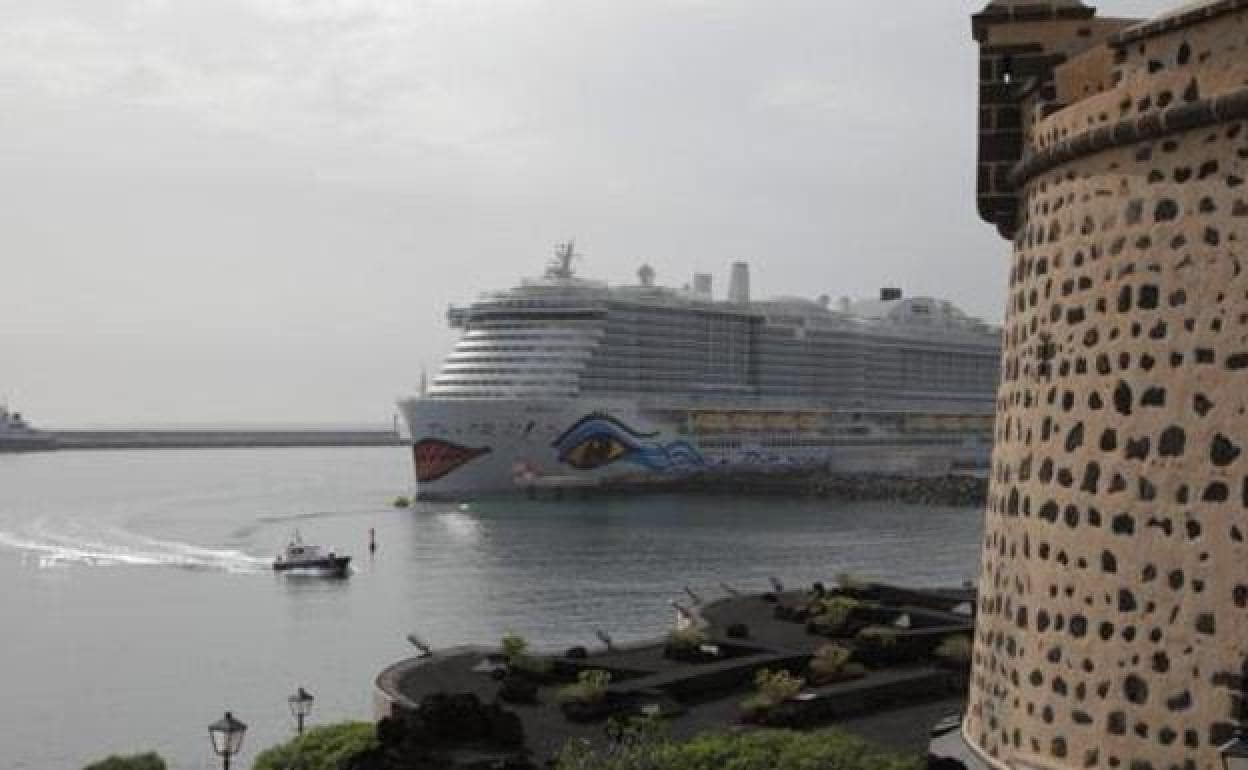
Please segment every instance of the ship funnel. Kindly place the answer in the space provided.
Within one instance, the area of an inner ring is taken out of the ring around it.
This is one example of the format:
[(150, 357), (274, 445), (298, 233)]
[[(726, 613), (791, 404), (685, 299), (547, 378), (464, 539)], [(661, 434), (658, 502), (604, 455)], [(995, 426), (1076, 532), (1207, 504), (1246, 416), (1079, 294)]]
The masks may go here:
[(693, 293), (701, 298), (712, 299), (712, 275), (704, 273), (695, 273), (693, 277)]
[(885, 287), (880, 289), (880, 301), (894, 301), (902, 299), (903, 294), (902, 289), (894, 287)]
[(655, 269), (648, 264), (643, 264), (638, 271), (638, 276), (641, 287), (653, 287), (655, 280)]
[(740, 304), (748, 304), (750, 300), (750, 283), (748, 262), (734, 262), (731, 267), (731, 274), (728, 295), (729, 302)]

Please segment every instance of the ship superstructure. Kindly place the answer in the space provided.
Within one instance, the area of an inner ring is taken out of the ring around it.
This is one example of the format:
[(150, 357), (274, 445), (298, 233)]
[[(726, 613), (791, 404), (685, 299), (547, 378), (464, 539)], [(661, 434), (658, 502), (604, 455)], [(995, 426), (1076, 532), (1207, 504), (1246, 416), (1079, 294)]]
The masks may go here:
[(35, 429), (25, 420), (21, 413), (10, 411), (5, 404), (0, 403), (0, 452), (31, 451), (55, 448), (55, 439), (51, 435)]
[(755, 301), (750, 298), (748, 265), (735, 262), (726, 299), (714, 299), (710, 275), (699, 274), (682, 290), (657, 285), (653, 268), (642, 266), (636, 285), (612, 286), (580, 278), (573, 269), (574, 249), (563, 244), (542, 277), (449, 310), (449, 322), (463, 334), (426, 392), (399, 404), (411, 431), (420, 496), (456, 498), (515, 490), (539, 483), (588, 484), (619, 476), (823, 466), (829, 469), (940, 473), (986, 467), (1000, 348), (1000, 330), (961, 312), (949, 302), (882, 289), (879, 299), (864, 301), (788, 298)]

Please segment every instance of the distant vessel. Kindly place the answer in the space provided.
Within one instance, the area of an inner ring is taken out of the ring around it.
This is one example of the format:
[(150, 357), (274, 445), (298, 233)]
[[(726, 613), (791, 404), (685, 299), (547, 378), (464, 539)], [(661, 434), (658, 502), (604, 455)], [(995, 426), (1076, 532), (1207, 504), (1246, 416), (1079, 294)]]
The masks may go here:
[(337, 555), (331, 550), (327, 551), (320, 546), (304, 544), (297, 530), (282, 553), (278, 555), (273, 564), (273, 569), (277, 571), (300, 570), (314, 571), (343, 577), (347, 572), (351, 557)]
[(54, 436), (35, 429), (23, 418), (22, 414), (9, 411), (6, 405), (0, 404), (0, 452), (13, 452), (47, 450), (56, 448), (56, 441)]
[(433, 383), (399, 405), (410, 431), (419, 497), (456, 499), (544, 486), (582, 486), (625, 477), (644, 480), (683, 474), (818, 467), (832, 471), (931, 474), (987, 471), (1000, 355), (1000, 329), (963, 313), (948, 301), (925, 297), (904, 298), (900, 289), (882, 289), (878, 299), (863, 301), (791, 298), (752, 301), (747, 263), (733, 263), (727, 299), (715, 300), (709, 274), (694, 274), (692, 284), (680, 290), (656, 285), (654, 269), (643, 264), (634, 285), (613, 287), (576, 276), (573, 243), (560, 244), (543, 277), (448, 311), (449, 322), (463, 334)]

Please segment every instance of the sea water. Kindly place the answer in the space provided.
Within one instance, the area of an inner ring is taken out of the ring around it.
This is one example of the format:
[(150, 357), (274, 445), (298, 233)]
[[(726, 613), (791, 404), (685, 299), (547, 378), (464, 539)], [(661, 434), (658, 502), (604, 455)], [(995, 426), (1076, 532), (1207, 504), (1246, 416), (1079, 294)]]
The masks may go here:
[[(286, 698), (302, 685), (316, 697), (310, 724), (371, 717), (373, 678), (383, 667), (415, 652), (405, 637), (415, 634), (434, 647), (496, 640), (505, 632), (520, 633), (539, 649), (597, 644), (597, 630), (623, 642), (661, 635), (673, 622), (672, 599), (688, 602), (685, 586), (707, 599), (723, 595), (722, 583), (744, 592), (765, 590), (772, 575), (793, 586), (832, 580), (840, 572), (918, 585), (959, 585), (976, 573), (981, 526), (979, 510), (765, 498), (648, 496), (625, 499), (444, 503), (392, 508), (394, 497), (412, 492), (407, 452), (392, 448), (114, 451), (0, 455), (0, 766), (42, 770), (73, 769), (112, 753), (158, 750), (174, 768), (217, 768), (206, 727), (228, 709), (249, 726), (239, 767), (249, 767), (257, 752), (293, 734)], [(354, 556), (352, 576), (343, 580), (272, 573), (271, 561), (296, 530), (307, 541)], [(369, 530), (375, 530), (378, 550), (369, 556)]]

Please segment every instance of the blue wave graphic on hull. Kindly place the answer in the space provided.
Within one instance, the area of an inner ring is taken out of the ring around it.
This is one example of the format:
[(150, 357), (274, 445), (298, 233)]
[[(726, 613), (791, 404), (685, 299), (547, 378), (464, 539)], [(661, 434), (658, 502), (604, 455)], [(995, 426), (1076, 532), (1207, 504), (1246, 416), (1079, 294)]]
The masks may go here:
[(659, 432), (643, 433), (616, 418), (603, 414), (592, 414), (581, 418), (552, 443), (560, 462), (580, 470), (592, 470), (625, 460), (657, 472), (664, 472), (705, 466), (705, 462), (698, 450), (687, 441), (665, 442), (651, 440), (659, 436)]

